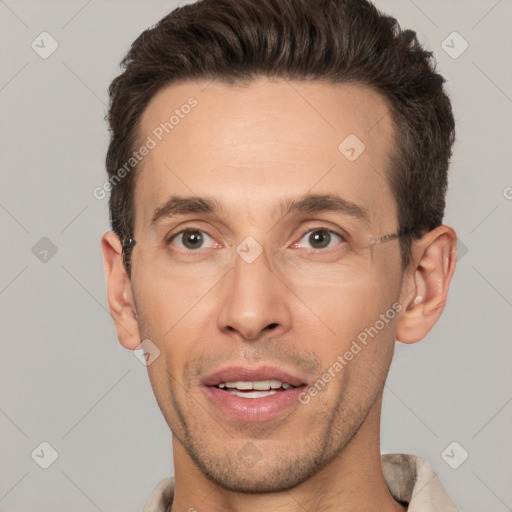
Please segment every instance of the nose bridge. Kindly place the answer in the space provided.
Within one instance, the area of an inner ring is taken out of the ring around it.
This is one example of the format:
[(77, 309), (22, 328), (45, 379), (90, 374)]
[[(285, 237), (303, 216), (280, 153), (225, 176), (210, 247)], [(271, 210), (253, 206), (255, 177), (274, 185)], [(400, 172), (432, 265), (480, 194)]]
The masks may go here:
[(273, 330), (273, 335), (277, 335), (275, 329), (288, 330), (290, 322), (289, 306), (286, 295), (286, 288), (274, 271), (266, 251), (252, 237), (248, 237), (237, 246), (232, 270), (228, 275), (223, 287), (223, 295), (218, 320), (220, 330), (237, 330), (244, 339), (255, 339), (261, 331), (270, 326)]

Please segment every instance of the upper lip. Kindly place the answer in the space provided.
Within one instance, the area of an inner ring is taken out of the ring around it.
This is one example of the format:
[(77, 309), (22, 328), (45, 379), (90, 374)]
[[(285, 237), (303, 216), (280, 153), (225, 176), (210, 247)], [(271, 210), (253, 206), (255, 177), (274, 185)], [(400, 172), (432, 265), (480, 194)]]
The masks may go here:
[(269, 366), (263, 366), (255, 368), (240, 366), (229, 366), (221, 369), (205, 377), (201, 382), (205, 386), (216, 386), (221, 383), (242, 381), (243, 382), (251, 382), (269, 380), (276, 380), (296, 386), (300, 386), (306, 383), (304, 380), (285, 371), (277, 367)]

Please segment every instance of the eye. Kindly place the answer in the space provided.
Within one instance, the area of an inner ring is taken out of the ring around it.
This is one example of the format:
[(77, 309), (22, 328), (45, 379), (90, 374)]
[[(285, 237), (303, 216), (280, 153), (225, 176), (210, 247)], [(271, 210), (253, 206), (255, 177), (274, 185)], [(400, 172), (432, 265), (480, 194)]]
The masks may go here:
[(177, 245), (181, 249), (188, 250), (192, 250), (204, 248), (204, 243), (210, 244), (215, 241), (207, 234), (203, 231), (194, 229), (187, 229), (181, 231), (170, 238), (167, 242)]
[(320, 250), (328, 248), (340, 242), (344, 241), (343, 237), (333, 231), (322, 228), (310, 230), (304, 234), (298, 243), (293, 244), (293, 247), (301, 247), (305, 244), (310, 244), (310, 249)]

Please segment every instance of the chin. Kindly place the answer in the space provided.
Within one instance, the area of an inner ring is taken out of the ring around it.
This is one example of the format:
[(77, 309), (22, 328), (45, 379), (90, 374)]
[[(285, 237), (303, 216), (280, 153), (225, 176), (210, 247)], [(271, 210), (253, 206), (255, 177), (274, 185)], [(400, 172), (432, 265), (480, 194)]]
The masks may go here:
[(203, 452), (199, 458), (195, 453), (193, 458), (204, 475), (213, 482), (223, 488), (234, 492), (251, 493), (268, 493), (284, 491), (293, 488), (309, 478), (317, 472), (322, 465), (323, 458), (310, 454), (299, 454), (283, 456), (275, 453), (270, 456), (258, 452), (256, 447), (251, 443), (247, 443), (239, 452), (229, 456), (224, 455), (219, 457), (209, 456)]

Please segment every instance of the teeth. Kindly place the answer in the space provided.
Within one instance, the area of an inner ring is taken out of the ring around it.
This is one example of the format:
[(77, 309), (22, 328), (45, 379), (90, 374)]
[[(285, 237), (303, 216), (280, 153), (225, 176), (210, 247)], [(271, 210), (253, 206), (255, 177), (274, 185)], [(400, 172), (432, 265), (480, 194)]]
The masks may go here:
[(267, 390), (271, 388), (271, 381), (267, 380), (263, 381), (252, 382), (252, 389), (259, 390)]
[(249, 390), (253, 389), (252, 383), (250, 382), (244, 382), (239, 381), (235, 382), (228, 382), (226, 383), (226, 387), (231, 388), (235, 388), (241, 390)]
[[(272, 380), (256, 381), (241, 381), (220, 383), (218, 386), (222, 389), (226, 388), (231, 389), (235, 389), (244, 391), (247, 390), (255, 390), (262, 391), (273, 390), (281, 388), (286, 389), (290, 389), (292, 386), (288, 383), (283, 383), (282, 381), (271, 379)], [(244, 392), (243, 396), (248, 396), (248, 394)]]
[(270, 396), (277, 393), (275, 390), (261, 391), (240, 392), (232, 390), (227, 391), (231, 394), (239, 397), (255, 399), (253, 398), (260, 398)]

